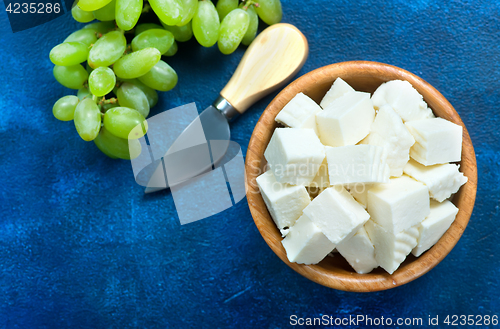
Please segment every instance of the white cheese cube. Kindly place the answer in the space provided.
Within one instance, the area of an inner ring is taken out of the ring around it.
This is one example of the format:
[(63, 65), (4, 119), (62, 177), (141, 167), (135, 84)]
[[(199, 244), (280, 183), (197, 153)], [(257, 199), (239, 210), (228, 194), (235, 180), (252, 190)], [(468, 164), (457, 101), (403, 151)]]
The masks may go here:
[(325, 156), (325, 158), (319, 168), (318, 172), (315, 177), (310, 183), (304, 185), (308, 187), (325, 188), (330, 186), (329, 180), (328, 169), (328, 165)]
[(345, 187), (348, 188), (350, 193), (358, 203), (360, 203), (366, 210), (367, 206), (367, 202), (368, 190), (374, 185), (372, 184), (357, 183), (353, 184), (349, 184)]
[(368, 134), (375, 115), (374, 109), (368, 93), (360, 92), (349, 92), (331, 102), (324, 110), (316, 114), (316, 118), (320, 139), (324, 145), (333, 146), (353, 145), (365, 138)]
[(382, 227), (371, 220), (369, 220), (365, 226), (367, 233), (375, 248), (375, 258), (379, 266), (386, 270), (389, 274), (393, 274), (399, 267), (401, 263), (405, 260), (407, 256), (417, 244), (417, 240), (419, 233), (416, 225), (401, 232), (395, 233), (389, 232)]
[(462, 185), (466, 183), (468, 179), (458, 170), (460, 166), (453, 164), (440, 164), (429, 166), (425, 166), (411, 159), (404, 169), (404, 173), (412, 177), (416, 180), (421, 182), (427, 186), (431, 197), (437, 201), (441, 202), (450, 197), (452, 194), (457, 192)]
[(272, 171), (268, 170), (268, 171), (257, 177), (256, 181), (259, 187), (261, 194), (270, 214), (277, 226), (280, 230), (286, 227), (291, 227), (301, 215), (304, 208), (311, 203), (310, 198), (304, 186), (295, 186), (286, 184), (282, 184), (276, 181)]
[(422, 222), (429, 213), (429, 192), (427, 187), (423, 184), (407, 176), (404, 175), (397, 178), (391, 178), (387, 184), (377, 184), (368, 190), (367, 203), (367, 209), (370, 214), (372, 219), (390, 233), (398, 233)]
[(372, 102), (375, 109), (377, 110), (381, 108), (384, 105), (388, 104), (386, 97), (387, 90), (390, 85), (387, 84), (387, 81), (386, 83), (382, 83), (374, 92), (371, 97)]
[(364, 223), (368, 220), (370, 216), (363, 208), (360, 204), (356, 202), (346, 189), (341, 186), (334, 186), (326, 189), (319, 194), (303, 211), (308, 217), (328, 238), (334, 245), (334, 247), (345, 239), (350, 237), (355, 234)]
[(282, 237), (286, 237), (286, 236), (289, 232), (289, 227), (284, 227), (286, 228), (280, 229), (280, 234), (281, 232)]
[(378, 264), (375, 258), (375, 249), (364, 227), (361, 227), (354, 236), (347, 240), (345, 240), (336, 247), (339, 253), (344, 257), (357, 273), (362, 274), (368, 273), (378, 266)]
[(320, 101), (320, 106), (324, 109), (331, 103), (336, 99), (340, 97), (349, 92), (351, 92), (355, 91), (351, 86), (342, 79), (339, 76), (334, 82), (329, 90), (325, 95), (321, 102)]
[(457, 162), (461, 160), (462, 138), (462, 126), (453, 123), (441, 118), (427, 119), (407, 122), (406, 126), (415, 139), (415, 143), (410, 150), (410, 156), (420, 163), (426, 166), (451, 162)]
[(371, 145), (349, 145), (340, 147), (325, 147), (327, 161), (328, 165), (329, 181), (331, 185), (355, 183), (379, 183), (388, 182), (389, 178), (389, 169), (386, 164), (387, 154), (383, 147)]
[(441, 203), (431, 200), (430, 207), (430, 215), (418, 226), (419, 234), (417, 245), (411, 252), (417, 257), (434, 245), (448, 229), (455, 219), (459, 209), (449, 201), (445, 201)]
[(291, 128), (306, 128), (313, 129), (317, 135), (316, 113), (322, 111), (321, 107), (313, 100), (304, 94), (299, 92), (290, 102), (286, 104), (276, 117), (275, 121)]
[(265, 151), (264, 155), (278, 182), (296, 185), (304, 185), (308, 184), (314, 179), (318, 172), (321, 164), (325, 158), (325, 154), (324, 147), (312, 129), (286, 128), (276, 128), (270, 141)]
[(434, 116), (431, 109), (429, 109), (422, 96), (408, 81), (397, 80), (393, 80), (385, 83), (378, 87), (378, 88), (374, 93), (372, 97), (373, 105), (377, 110), (386, 104), (390, 104), (395, 111), (405, 122), (409, 121), (429, 118), (433, 118)]
[(367, 135), (366, 137), (356, 144), (357, 145), (364, 145), (369, 144), (368, 141), (370, 135)]
[(289, 261), (307, 265), (312, 264), (317, 264), (329, 254), (335, 246), (321, 231), (306, 215), (302, 215), (290, 229), (284, 240), (282, 240), (282, 244), (286, 251), (287, 257)]
[(403, 123), (400, 116), (394, 111), (390, 105), (383, 105), (378, 111), (374, 121), (371, 127), (370, 133), (365, 139), (367, 144), (376, 145), (383, 147), (387, 150), (387, 163), (390, 169), (390, 176), (395, 177), (400, 177), (403, 173), (403, 169), (409, 159), (409, 154), (411, 146), (415, 143), (415, 140)]

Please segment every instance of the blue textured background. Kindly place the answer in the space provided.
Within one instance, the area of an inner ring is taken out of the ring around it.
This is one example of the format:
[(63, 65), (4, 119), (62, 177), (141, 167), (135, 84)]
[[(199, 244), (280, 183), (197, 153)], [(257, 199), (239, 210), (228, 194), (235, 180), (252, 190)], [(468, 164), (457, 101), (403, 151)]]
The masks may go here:
[[(464, 235), (449, 256), (428, 274), (404, 286), (384, 292), (364, 294), (335, 291), (309, 281), (288, 268), (267, 246), (254, 225), (245, 199), (220, 215), (180, 227), (171, 196), (167, 193), (146, 196), (134, 181), (129, 161), (114, 161), (102, 155), (92, 143), (85, 143), (76, 134), (73, 124), (60, 122), (53, 118), (51, 108), (56, 99), (70, 92), (53, 80), (48, 52), (79, 26), (68, 14), (37, 28), (12, 34), (3, 7), (0, 16), (0, 273), (0, 328), (120, 328), (247, 327), (272, 328), (288, 326), (290, 315), (307, 316), (360, 314), (389, 317), (424, 317), (451, 314), (500, 314), (499, 208), (500, 196), (500, 138), (499, 23), (500, 5), (497, 1), (384, 0), (364, 1), (289, 1), (283, 1), (284, 21), (292, 23), (304, 32), (310, 42), (310, 56), (299, 75), (324, 65), (345, 60), (373, 60), (400, 66), (424, 78), (445, 95), (458, 111), (467, 127), (475, 147), (479, 174), (479, 187), (475, 209)], [(173, 91), (163, 94), (152, 114), (193, 101), (201, 108), (208, 106), (228, 80), (244, 52), (243, 47), (231, 56), (222, 56), (216, 48), (204, 49), (192, 41), (180, 46), (179, 54), (169, 61), (179, 74), (179, 84)], [(245, 152), (254, 124), (276, 93), (263, 99), (232, 125), (232, 136)]]

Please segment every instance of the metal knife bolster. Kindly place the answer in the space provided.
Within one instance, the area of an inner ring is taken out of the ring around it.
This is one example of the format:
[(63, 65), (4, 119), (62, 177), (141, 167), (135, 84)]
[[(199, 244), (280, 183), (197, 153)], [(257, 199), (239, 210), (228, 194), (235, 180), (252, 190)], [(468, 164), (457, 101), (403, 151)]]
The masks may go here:
[(240, 113), (232, 106), (228, 100), (223, 97), (223, 96), (219, 95), (219, 97), (214, 101), (213, 106), (223, 114), (226, 118), (228, 122), (230, 122), (234, 120)]

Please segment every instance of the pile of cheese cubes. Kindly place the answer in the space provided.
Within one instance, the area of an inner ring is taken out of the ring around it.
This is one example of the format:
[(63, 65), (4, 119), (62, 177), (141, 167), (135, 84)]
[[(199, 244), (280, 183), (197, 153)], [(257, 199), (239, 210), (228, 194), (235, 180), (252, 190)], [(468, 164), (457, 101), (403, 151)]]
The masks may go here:
[(303, 93), (298, 94), (276, 115), (276, 121), (286, 127), (276, 128), (264, 154), (270, 168), (257, 178), (257, 184), (271, 216), (284, 237), (282, 242), (290, 262), (315, 265), (336, 249), (358, 273), (367, 273), (379, 266), (392, 275), (411, 251), (417, 257), (436, 243), (455, 219), (458, 209), (448, 200), (467, 180), (459, 170), (459, 165), (451, 163), (461, 161), (462, 127), (441, 118), (436, 118), (419, 93), (407, 81), (393, 80), (383, 84), (372, 94), (357, 91), (338, 77), (319, 105)]

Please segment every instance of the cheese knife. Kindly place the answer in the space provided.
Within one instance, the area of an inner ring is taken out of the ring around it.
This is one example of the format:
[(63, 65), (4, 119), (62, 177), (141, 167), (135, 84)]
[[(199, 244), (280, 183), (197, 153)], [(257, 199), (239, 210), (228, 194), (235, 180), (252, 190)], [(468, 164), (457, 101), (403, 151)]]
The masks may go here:
[[(144, 193), (155, 192), (181, 183), (210, 170), (225, 156), (229, 144), (230, 136), (229, 123), (260, 99), (282, 86), (294, 76), (303, 67), (308, 55), (308, 46), (307, 39), (295, 26), (285, 23), (280, 23), (268, 27), (258, 35), (248, 48), (233, 75), (213, 104), (203, 111), (192, 123), (188, 125), (166, 152), (161, 161), (157, 161), (152, 164), (156, 167), (148, 182)], [(195, 141), (199, 137), (200, 123), (206, 139), (206, 143), (200, 143)], [(209, 161), (205, 160), (210, 152)]]

